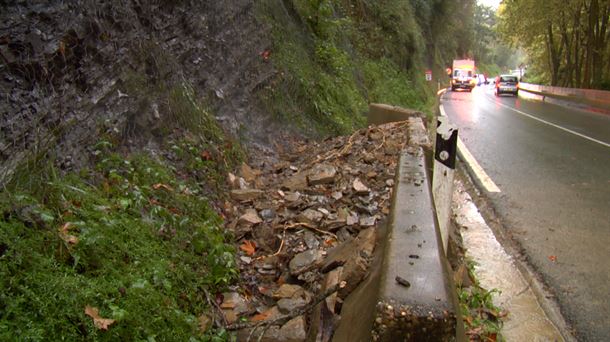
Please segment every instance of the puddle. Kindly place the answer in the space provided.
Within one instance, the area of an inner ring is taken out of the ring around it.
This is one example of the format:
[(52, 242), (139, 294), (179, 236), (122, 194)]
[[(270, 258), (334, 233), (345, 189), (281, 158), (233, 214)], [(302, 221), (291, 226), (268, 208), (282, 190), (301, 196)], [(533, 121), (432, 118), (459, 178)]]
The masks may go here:
[(558, 330), (548, 318), (540, 306), (534, 294), (514, 263), (512, 257), (507, 254), (496, 239), (492, 231), (487, 225), (461, 183), (456, 181), (452, 208), (458, 226), (468, 227), (461, 230), (464, 246), (467, 250), (466, 255), (476, 262), (475, 273), (482, 287), (488, 290), (497, 289), (502, 293), (494, 295), (494, 304), (508, 311), (508, 316), (503, 319), (504, 323), (501, 333), (507, 342), (516, 341), (564, 341)]

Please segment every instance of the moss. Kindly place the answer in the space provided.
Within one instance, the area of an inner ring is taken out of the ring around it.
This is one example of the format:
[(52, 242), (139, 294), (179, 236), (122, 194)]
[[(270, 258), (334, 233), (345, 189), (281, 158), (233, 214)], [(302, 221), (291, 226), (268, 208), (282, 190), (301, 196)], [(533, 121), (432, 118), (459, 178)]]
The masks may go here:
[[(266, 86), (261, 95), (263, 102), (278, 119), (295, 125), (305, 132), (314, 135), (328, 135), (345, 134), (365, 125), (365, 115), (369, 102), (384, 102), (429, 112), (434, 100), (434, 94), (416, 70), (421, 69), (422, 39), (410, 5), (401, 1), (392, 1), (382, 4), (359, 3), (350, 5), (342, 1), (330, 0), (289, 1), (266, 0), (259, 3), (259, 16), (272, 24), (274, 44), (271, 59), (281, 73)], [(368, 15), (363, 15), (362, 7)]]
[[(3, 193), (0, 202), (0, 244), (0, 340), (9, 340), (18, 335), (22, 340), (139, 340), (146, 339), (169, 340), (208, 340), (214, 335), (227, 337), (225, 332), (215, 332), (204, 337), (197, 329), (197, 316), (208, 311), (204, 291), (214, 293), (233, 281), (237, 274), (234, 259), (234, 249), (222, 227), (222, 220), (200, 194), (203, 190), (198, 184), (180, 179), (173, 169), (144, 155), (125, 157), (104, 150), (100, 152), (96, 168), (46, 182), (44, 194)], [(117, 320), (106, 332), (95, 328), (91, 318), (83, 313), (87, 305), (99, 308), (101, 317)], [(98, 144), (102, 150), (106, 144)]]

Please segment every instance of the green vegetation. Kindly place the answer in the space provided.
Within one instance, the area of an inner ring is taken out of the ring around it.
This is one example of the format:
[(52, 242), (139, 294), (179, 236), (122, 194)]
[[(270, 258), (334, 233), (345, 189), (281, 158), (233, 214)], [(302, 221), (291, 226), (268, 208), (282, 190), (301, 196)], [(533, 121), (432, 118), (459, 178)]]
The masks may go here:
[(468, 287), (458, 287), (458, 296), (462, 314), (467, 334), (471, 340), (494, 341), (505, 341), (500, 334), (502, 323), (500, 319), (501, 313), (501, 309), (497, 307), (493, 304), (493, 295), (499, 291), (494, 289), (488, 291), (481, 287), (476, 279), (474, 272), (475, 263), (467, 258), (466, 262), (470, 279), (475, 283)]
[(500, 9), (500, 30), (505, 40), (516, 46), (522, 47), (527, 51), (529, 58), (528, 76), (537, 82), (546, 83), (555, 86), (583, 88), (610, 89), (610, 30), (609, 26), (610, 16), (610, 2), (595, 0), (550, 0), (546, 1), (526, 0), (504, 1)]
[(518, 65), (522, 62), (520, 54), (505, 43), (501, 41), (497, 31), (498, 23), (498, 18), (495, 12), (492, 8), (477, 4), (474, 11), (474, 39), (473, 54), (475, 59), (478, 72), (486, 74), (490, 77), (493, 77), (503, 73), (507, 73), (511, 69), (516, 69)]
[(368, 103), (381, 102), (420, 110), (431, 114), (435, 98), (436, 82), (425, 82), (423, 70), (432, 69), (437, 76), (444, 74), (445, 65), (454, 58), (456, 48), (461, 46), (454, 39), (459, 34), (443, 23), (450, 19), (454, 5), (444, 1), (406, 1), (393, 0), (380, 2), (361, 0), (348, 1), (334, 0), (284, 1), (276, 0), (266, 0), (259, 3), (259, 12), (262, 19), (272, 24), (274, 45), (271, 51), (271, 60), (281, 72), (266, 87), (262, 97), (263, 102), (278, 119), (296, 124), (300, 129), (310, 133), (323, 135), (346, 134), (364, 125)]
[[(193, 91), (185, 84), (167, 88), (166, 96), (169, 114), (176, 118), (159, 152), (150, 154), (138, 153), (133, 154), (119, 153), (120, 136), (107, 133), (94, 147), (93, 167), (81, 169), (78, 173), (59, 174), (51, 163), (40, 158), (23, 165), (20, 172), (29, 172), (15, 178), (0, 195), (0, 340), (11, 340), (17, 336), (22, 340), (178, 340), (223, 341), (229, 339), (228, 332), (218, 328), (201, 331), (198, 318), (211, 310), (208, 300), (237, 278), (235, 250), (219, 216), (211, 206), (218, 195), (224, 175), (244, 157), (239, 145), (226, 138), (213, 119), (194, 98)], [(114, 321), (105, 330), (95, 326), (90, 310), (86, 315), (87, 306), (99, 310), (99, 317)]]

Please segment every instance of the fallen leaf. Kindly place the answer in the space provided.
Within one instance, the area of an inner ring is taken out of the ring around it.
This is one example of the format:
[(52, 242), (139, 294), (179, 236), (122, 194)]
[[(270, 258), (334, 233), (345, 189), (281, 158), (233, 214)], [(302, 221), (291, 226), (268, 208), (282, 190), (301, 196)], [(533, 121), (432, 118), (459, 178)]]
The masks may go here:
[(324, 240), (324, 245), (328, 247), (332, 246), (336, 243), (336, 239), (332, 238), (329, 238)]
[(65, 234), (67, 234), (68, 233), (70, 228), (71, 228), (72, 224), (71, 222), (65, 222), (59, 229), (60, 233)]
[(269, 313), (267, 310), (266, 312), (260, 313), (255, 315), (250, 318), (250, 321), (255, 322), (263, 321), (267, 319), (269, 317)]
[(85, 314), (91, 317), (93, 320), (95, 327), (102, 330), (108, 330), (108, 327), (114, 323), (115, 323), (115, 320), (111, 319), (101, 318), (99, 315), (99, 311), (97, 308), (93, 307), (87, 305), (85, 308)]
[(555, 262), (557, 261), (557, 257), (554, 255), (552, 255), (548, 257), (551, 262)]
[(200, 157), (205, 161), (208, 161), (212, 159), (211, 154), (209, 151), (205, 150), (200, 153)]
[(74, 228), (71, 222), (66, 222), (57, 230), (59, 230), (59, 234), (62, 240), (63, 240), (67, 243), (73, 245), (77, 244), (79, 241), (78, 237), (77, 237), (73, 235), (69, 234), (70, 229)]
[(242, 245), (240, 245), (240, 249), (245, 252), (248, 256), (253, 256), (256, 250), (256, 243), (253, 241), (247, 240), (246, 239)]
[(157, 190), (161, 188), (165, 189), (169, 191), (173, 191), (173, 188), (165, 184), (161, 183), (158, 183), (153, 185), (153, 189)]
[(269, 60), (271, 53), (271, 51), (267, 49), (265, 50), (261, 53), (261, 57), (262, 56), (264, 61), (265, 61)]

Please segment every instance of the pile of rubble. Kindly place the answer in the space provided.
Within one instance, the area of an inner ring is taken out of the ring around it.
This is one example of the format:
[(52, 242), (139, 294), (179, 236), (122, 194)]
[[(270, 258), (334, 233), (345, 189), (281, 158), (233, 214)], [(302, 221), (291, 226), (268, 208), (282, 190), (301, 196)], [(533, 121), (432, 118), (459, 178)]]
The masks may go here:
[(272, 162), (265, 158), (251, 162), (253, 167), (243, 164), (236, 175), (229, 175), (231, 201), (225, 203), (224, 213), (228, 229), (234, 232), (239, 244), (238, 259), (241, 276), (240, 286), (233, 291), (223, 294), (218, 307), (230, 329), (240, 330), (240, 340), (246, 340), (264, 333), (264, 341), (301, 341), (312, 337), (319, 341), (328, 341), (339, 317), (342, 302), (366, 276), (375, 245), (377, 227), (388, 216), (399, 154), (407, 141), (406, 121), (359, 130), (349, 137), (339, 137), (316, 143), (300, 143), (290, 152)]

